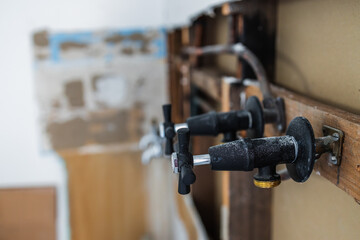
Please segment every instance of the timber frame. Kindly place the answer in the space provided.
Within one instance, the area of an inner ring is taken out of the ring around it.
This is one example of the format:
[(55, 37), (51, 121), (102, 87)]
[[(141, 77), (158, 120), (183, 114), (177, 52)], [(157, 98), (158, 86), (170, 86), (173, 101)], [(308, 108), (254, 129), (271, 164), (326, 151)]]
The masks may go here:
[[(214, 44), (224, 44), (242, 42), (259, 57), (265, 68), (270, 82), (274, 79), (276, 20), (276, 0), (270, 0), (264, 1), (244, 1), (228, 3), (212, 8), (213, 15), (209, 16), (207, 11), (193, 19), (191, 26), (174, 29), (168, 32), (169, 66), (169, 89), (171, 102), (174, 107), (173, 118), (175, 122), (183, 122), (188, 116), (212, 110), (225, 111), (241, 109), (240, 96), (244, 94), (248, 97), (254, 95), (262, 99), (262, 95), (258, 88), (250, 86), (246, 88), (236, 83), (224, 80), (223, 76), (228, 75), (239, 78), (253, 78), (253, 74), (249, 66), (240, 59), (225, 59), (234, 66), (233, 72), (221, 64), (222, 56), (191, 57), (185, 61), (182, 57), (182, 48), (188, 46), (194, 46), (198, 47)], [(253, 172), (213, 172), (206, 168), (200, 167), (195, 169), (198, 179), (194, 186), (193, 193), (194, 201), (210, 237), (215, 240), (221, 237), (227, 239), (271, 239), (271, 205), (272, 193), (271, 189), (258, 189), (253, 184)], [(337, 128), (343, 131), (345, 135), (343, 144), (342, 161), (341, 166), (329, 165), (327, 159), (328, 155), (324, 154), (316, 163), (314, 173), (322, 176), (359, 201), (360, 197), (360, 116), (352, 114), (305, 97), (272, 84), (272, 91), (275, 96), (283, 97), (285, 102), (287, 125), (295, 116), (304, 116), (311, 122), (316, 137), (322, 136), (322, 126), (327, 125)], [(209, 146), (220, 143), (218, 138), (193, 138), (193, 154), (200, 154), (206, 153)], [(281, 134), (271, 126), (265, 126), (265, 136), (277, 136)], [(224, 37), (219, 39), (219, 34)]]

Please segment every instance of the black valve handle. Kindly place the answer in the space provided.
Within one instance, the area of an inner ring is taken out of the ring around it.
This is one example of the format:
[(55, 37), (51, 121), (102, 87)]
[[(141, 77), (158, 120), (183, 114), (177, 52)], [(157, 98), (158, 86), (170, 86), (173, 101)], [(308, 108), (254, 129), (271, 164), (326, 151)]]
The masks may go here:
[(313, 170), (314, 165), (316, 158), (315, 156), (316, 152), (316, 138), (315, 140), (313, 129), (310, 122), (306, 118), (302, 117), (297, 117), (291, 121), (287, 130), (286, 134), (294, 137), (298, 143), (298, 153), (297, 160), (293, 163), (287, 163), (286, 166), (290, 176), (294, 181), (299, 182), (303, 182), (307, 180), (310, 176)]
[(232, 133), (240, 130), (255, 129), (257, 138), (263, 136), (264, 123), (264, 119), (260, 102), (257, 97), (253, 96), (248, 99), (245, 110), (234, 111), (218, 113), (216, 112), (212, 112), (188, 118), (186, 122), (190, 130), (192, 135), (208, 135), (216, 136), (221, 133)]
[[(257, 138), (262, 137), (264, 132), (264, 125), (267, 123), (273, 123), (277, 121), (278, 117), (278, 113), (275, 111), (267, 109), (263, 109), (258, 98), (252, 95), (246, 102), (245, 110), (225, 112), (222, 113), (212, 112), (188, 118), (186, 122), (188, 128), (190, 129), (191, 135), (199, 135), (216, 136), (222, 132), (224, 135), (224, 142), (233, 141), (237, 139), (236, 132), (240, 130), (248, 130), (248, 137)], [(171, 154), (173, 147), (173, 139), (175, 136), (175, 126), (171, 119), (171, 105), (169, 104), (163, 106), (163, 110), (165, 122), (164, 123), (164, 131), (166, 139), (166, 147), (165, 152), (167, 155)]]
[(216, 136), (221, 133), (231, 132), (239, 130), (248, 129), (251, 117), (248, 112), (244, 110), (238, 111), (233, 111), (221, 113), (213, 112), (208, 113), (195, 116), (188, 118), (186, 122), (190, 130), (192, 135), (199, 135)]
[(188, 194), (190, 191), (190, 185), (194, 183), (196, 179), (196, 177), (192, 169), (193, 167), (193, 157), (189, 150), (190, 134), (189, 129), (185, 128), (181, 129), (180, 128), (177, 132), (178, 134), (178, 138), (179, 150), (177, 154), (177, 160), (179, 172), (178, 192), (183, 195)]
[(252, 139), (247, 138), (224, 144), (215, 146), (209, 148), (209, 154), (211, 158), (212, 168), (214, 170), (223, 170), (228, 171), (232, 170), (245, 171), (250, 171), (256, 168), (268, 166), (276, 164), (286, 163), (294, 161), (296, 157), (296, 144), (297, 144), (291, 136), (282, 136), (280, 137), (276, 137)]
[[(279, 117), (278, 113), (275, 108), (271, 109), (263, 109), (258, 98), (252, 95), (246, 102), (245, 110), (236, 111), (232, 111), (224, 113), (219, 113), (213, 112), (189, 118), (187, 123), (192, 135), (210, 135), (217, 136), (220, 132), (224, 134), (223, 142), (228, 142), (237, 140), (237, 131), (242, 130), (247, 130), (247, 136), (250, 138), (259, 138), (263, 137), (264, 131), (264, 125), (267, 123), (274, 123), (278, 121)], [(276, 172), (276, 166), (266, 166), (262, 168), (259, 168), (259, 172), (254, 177), (254, 183), (262, 187), (273, 187), (279, 185), (281, 182), (280, 176)]]
[(258, 98), (254, 96), (252, 96), (246, 101), (245, 110), (249, 112), (250, 112), (251, 116), (252, 116), (251, 121), (251, 128), (247, 128), (247, 137), (252, 138), (259, 138), (263, 137), (264, 131), (264, 127), (265, 123), (263, 110), (261, 106), (261, 104)]
[[(263, 137), (264, 129), (264, 125), (267, 123), (277, 123), (279, 118), (278, 108), (263, 109), (258, 98), (253, 96), (248, 99), (244, 110), (221, 113), (212, 112), (188, 118), (187, 121), (187, 127), (190, 129), (191, 135), (210, 135), (217, 136), (220, 132), (224, 134), (223, 142), (229, 142), (237, 140), (237, 131), (242, 130), (247, 130), (247, 136), (251, 138), (258, 138)], [(258, 172), (254, 177), (254, 182), (257, 186), (264, 187), (271, 187), (279, 185), (281, 181), (280, 177), (276, 172), (276, 165), (268, 166), (260, 167)], [(165, 152), (168, 156), (173, 148), (173, 137), (175, 136), (174, 125), (171, 121), (171, 105), (164, 105), (163, 107), (165, 120), (164, 129), (166, 140), (166, 147)]]
[(164, 127), (164, 134), (166, 139), (165, 148), (165, 154), (168, 155), (169, 155), (174, 151), (173, 146), (173, 139), (175, 136), (174, 124), (171, 119), (171, 104), (166, 104), (164, 105), (163, 106), (163, 111), (164, 121), (163, 125)]
[(303, 182), (307, 180), (312, 172), (315, 160), (315, 140), (313, 130), (308, 120), (302, 117), (297, 117), (291, 121), (285, 136), (253, 139), (241, 139), (236, 141), (215, 146), (209, 148), (209, 153), (211, 161), (211, 168), (214, 170), (229, 170), (250, 171), (255, 168), (259, 168), (273, 166), (280, 164), (285, 163), (289, 172), (290, 177), (297, 182)]
[[(277, 112), (272, 109), (270, 110), (266, 108), (262, 109), (259, 99), (253, 96), (247, 100), (245, 109), (252, 113), (252, 123), (253, 127), (247, 130), (247, 138), (262, 138), (264, 133), (264, 125), (267, 123), (273, 123), (277, 121), (279, 116), (278, 116)], [(270, 166), (260, 167), (257, 174), (255, 174), (254, 179), (254, 183), (257, 187), (266, 188), (271, 188), (277, 186), (281, 183), (281, 177), (277, 174), (275, 165)]]

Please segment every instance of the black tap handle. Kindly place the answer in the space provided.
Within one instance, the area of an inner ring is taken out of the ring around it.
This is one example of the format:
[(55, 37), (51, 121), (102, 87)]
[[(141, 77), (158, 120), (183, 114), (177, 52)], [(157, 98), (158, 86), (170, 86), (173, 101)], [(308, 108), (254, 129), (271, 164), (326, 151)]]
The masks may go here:
[(196, 177), (192, 169), (192, 166), (187, 164), (185, 164), (181, 166), (180, 174), (182, 182), (187, 185), (190, 185), (194, 183), (196, 179)]
[(238, 171), (250, 171), (256, 168), (285, 163), (292, 163), (296, 158), (296, 144), (291, 136), (282, 136), (280, 137), (276, 137), (252, 139), (242, 139), (227, 143), (210, 147), (209, 149), (209, 153), (211, 160), (211, 166), (213, 170)]
[(221, 133), (231, 132), (235, 132), (240, 130), (244, 130), (249, 128), (250, 120), (249, 111), (239, 110), (241, 111), (220, 112), (220, 113), (215, 112), (211, 112), (188, 118), (186, 122), (190, 130), (192, 135), (211, 135), (215, 136)]
[(172, 108), (171, 104), (165, 104), (161, 107), (163, 107), (163, 114), (165, 123), (167, 123), (171, 122), (171, 108)]
[(238, 139), (236, 130), (235, 132), (225, 132), (224, 134), (224, 138), (222, 140), (223, 143), (231, 142), (236, 140)]
[(182, 195), (186, 195), (186, 194), (190, 193), (190, 185), (186, 185), (185, 182), (184, 184), (181, 178), (181, 175), (179, 175), (178, 188), (178, 193)]
[(173, 144), (171, 140), (170, 139), (166, 139), (165, 148), (165, 155), (169, 155), (173, 152), (174, 148), (173, 150)]
[[(285, 136), (251, 139), (242, 139), (227, 143), (210, 147), (209, 152), (212, 170), (239, 171), (250, 171), (257, 167), (266, 175), (271, 176), (275, 176), (276, 171), (274, 166), (280, 164), (286, 163), (289, 174), (292, 179), (297, 182), (303, 182), (307, 180), (312, 173), (315, 160), (315, 140), (313, 130), (309, 121), (303, 117), (297, 117), (290, 122)], [(264, 167), (272, 166), (272, 168), (264, 168)], [(272, 172), (263, 172), (268, 170)], [(263, 177), (258, 180), (262, 181)], [(275, 179), (266, 179), (269, 180), (277, 180)]]
[(189, 129), (185, 128), (177, 130), (178, 136), (179, 152), (177, 153), (179, 166), (179, 179), (178, 192), (181, 194), (188, 194), (190, 191), (190, 185), (194, 183), (196, 179), (196, 177), (192, 169), (193, 167), (193, 157), (192, 155), (189, 151), (190, 135)]
[(190, 133), (189, 129), (185, 128), (184, 128), (177, 130), (178, 135), (179, 153), (182, 154), (188, 154), (189, 152), (190, 137)]
[(164, 132), (166, 140), (165, 149), (165, 154), (168, 155), (169, 155), (174, 151), (173, 146), (173, 139), (175, 136), (174, 124), (171, 120), (171, 104), (165, 104), (164, 106), (163, 104), (163, 108), (164, 124), (163, 122), (164, 128)]

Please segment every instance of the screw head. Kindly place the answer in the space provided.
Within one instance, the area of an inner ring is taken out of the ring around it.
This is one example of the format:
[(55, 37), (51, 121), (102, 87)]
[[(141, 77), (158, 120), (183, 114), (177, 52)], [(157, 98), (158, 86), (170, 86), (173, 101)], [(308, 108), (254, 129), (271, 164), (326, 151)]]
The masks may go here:
[(174, 173), (179, 173), (178, 159), (177, 154), (175, 151), (174, 153), (172, 153), (171, 157), (171, 161), (172, 169)]
[(338, 133), (333, 133), (333, 135), (332, 136), (334, 141), (338, 141), (340, 137)]
[(330, 162), (335, 165), (338, 163), (336, 156), (331, 155)]

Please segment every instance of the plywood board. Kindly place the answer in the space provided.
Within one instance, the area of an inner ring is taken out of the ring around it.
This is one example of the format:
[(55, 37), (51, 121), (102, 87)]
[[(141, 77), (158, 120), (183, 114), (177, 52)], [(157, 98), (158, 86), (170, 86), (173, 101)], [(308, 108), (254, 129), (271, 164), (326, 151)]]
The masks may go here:
[(147, 190), (144, 185), (146, 174), (145, 168), (140, 161), (141, 152), (122, 152), (91, 154), (80, 154), (75, 151), (61, 152), (61, 156), (65, 159), (69, 176), (69, 190), (70, 216), (72, 240), (125, 239), (140, 239), (146, 235), (147, 229), (147, 222), (146, 216), (147, 208), (146, 202)]
[(294, 91), (328, 104), (356, 113), (360, 114), (360, 70), (359, 66), (360, 58), (360, 50), (359, 46), (360, 32), (359, 24), (360, 20), (360, 4), (358, 0), (335, 1), (331, 0), (315, 1), (291, 0), (280, 0), (278, 4), (277, 38), (276, 45), (276, 83)]
[(284, 182), (274, 190), (273, 199), (273, 213), (272, 224), (273, 230), (272, 239), (277, 240), (301, 240), (305, 239), (348, 240), (360, 239), (360, 231), (359, 227), (360, 217), (360, 206), (351, 196), (347, 195), (340, 189), (329, 183), (326, 179), (314, 174), (306, 183), (301, 184), (291, 181)]
[(56, 192), (55, 188), (50, 187), (46, 188), (30, 188), (8, 189), (0, 189), (0, 239), (5, 240), (55, 240), (56, 236)]

